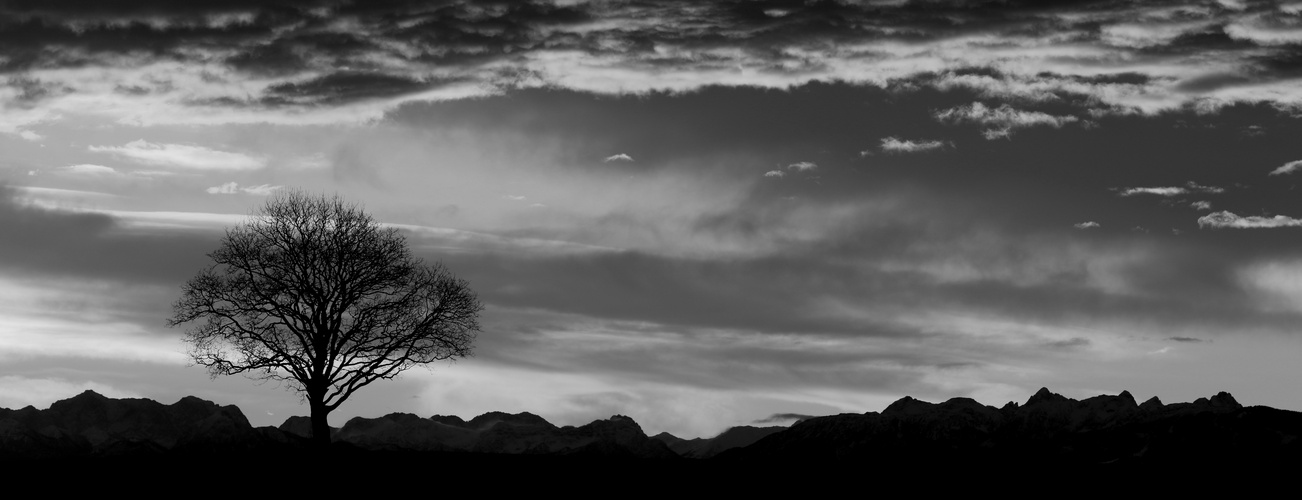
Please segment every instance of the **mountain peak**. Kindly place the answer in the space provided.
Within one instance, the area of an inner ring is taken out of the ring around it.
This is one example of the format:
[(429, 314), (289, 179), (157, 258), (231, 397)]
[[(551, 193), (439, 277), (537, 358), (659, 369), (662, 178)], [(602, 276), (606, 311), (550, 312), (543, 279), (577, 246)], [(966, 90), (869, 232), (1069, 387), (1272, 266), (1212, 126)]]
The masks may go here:
[(1241, 404), (1237, 402), (1231, 394), (1227, 392), (1221, 391), (1211, 398), (1210, 401), (1211, 406), (1218, 408), (1233, 409), (1238, 409), (1243, 408)]
[(906, 414), (927, 411), (935, 405), (927, 402), (921, 401), (909, 396), (904, 396), (890, 405), (882, 411), (882, 415)]
[(1063, 402), (1068, 400), (1068, 398), (1052, 392), (1045, 387), (1041, 387), (1025, 404), (1024, 407), (1028, 407), (1034, 405), (1044, 403), (1050, 403)]

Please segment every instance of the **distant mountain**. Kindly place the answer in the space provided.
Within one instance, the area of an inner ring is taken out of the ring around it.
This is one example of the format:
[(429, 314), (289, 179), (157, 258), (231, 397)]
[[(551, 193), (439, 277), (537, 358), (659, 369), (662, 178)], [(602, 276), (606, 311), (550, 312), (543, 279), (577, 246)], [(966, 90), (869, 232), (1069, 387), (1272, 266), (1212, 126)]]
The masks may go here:
[(710, 458), (726, 450), (748, 446), (764, 437), (788, 429), (784, 426), (757, 427), (749, 426), (736, 426), (728, 429), (712, 438), (681, 439), (665, 431), (650, 438), (663, 443), (676, 453), (684, 457), (701, 459)]
[[(190, 396), (168, 406), (148, 399), (112, 399), (88, 390), (72, 398), (56, 402), (46, 411), (29, 406), (18, 410), (0, 409), (0, 460), (59, 459), (78, 457), (146, 457), (177, 453), (231, 454), (300, 451), (310, 449), (310, 420), (305, 417), (290, 417), (279, 428), (267, 427), (253, 428), (237, 406), (222, 406)], [(365, 451), (556, 455), (583, 457), (678, 458), (677, 454), (658, 441), (650, 440), (632, 418), (617, 415), (578, 427), (558, 427), (533, 414), (490, 412), (466, 422), (455, 416), (434, 416), (428, 419), (409, 414), (396, 413), (377, 418), (353, 418), (341, 429), (332, 429), (335, 446)]]
[(1283, 459), (1302, 464), (1302, 413), (1259, 407), (1243, 407), (1228, 392), (1186, 403), (1164, 405), (1154, 397), (1140, 406), (1127, 391), (1115, 396), (1098, 396), (1078, 401), (1041, 389), (1022, 405), (1011, 402), (1000, 409), (965, 398), (955, 398), (936, 405), (906, 396), (879, 412), (810, 418), (748, 446), (723, 452), (717, 459), (736, 461), (832, 462), (905, 466), (911, 464), (980, 466), (993, 464), (1062, 465), (1110, 464), (1120, 466), (1269, 462)]
[(359, 417), (349, 420), (336, 435), (337, 440), (373, 450), (466, 451), (484, 453), (515, 454), (606, 455), (634, 458), (677, 458), (677, 454), (660, 442), (648, 438), (637, 423), (627, 416), (617, 415), (578, 427), (557, 427), (539, 416), (528, 413), (510, 414), (492, 411), (465, 422), (456, 417), (434, 416), (427, 419), (410, 414), (396, 413), (373, 419)]
[[(684, 473), (701, 478), (728, 477), (733, 474), (787, 477), (796, 472), (825, 475), (834, 470), (853, 475), (859, 470), (874, 470), (881, 478), (922, 477), (934, 470), (1049, 470), (1094, 471), (1100, 468), (1147, 471), (1168, 466), (1183, 471), (1198, 467), (1290, 467), (1302, 465), (1302, 413), (1241, 405), (1227, 392), (1188, 403), (1164, 404), (1155, 397), (1139, 405), (1128, 392), (1076, 401), (1042, 388), (1023, 404), (1010, 403), (998, 409), (964, 397), (933, 404), (906, 396), (879, 412), (808, 418), (789, 427), (734, 427), (712, 438), (684, 440), (666, 433), (649, 438), (632, 418), (617, 415), (581, 426), (556, 426), (535, 414), (490, 412), (466, 421), (456, 416), (421, 417), (399, 412), (376, 418), (353, 418), (334, 432), (334, 448), (353, 464), (381, 474), (398, 462), (413, 470), (434, 465), (464, 471), (493, 470), (497, 465), (562, 474), (580, 465), (653, 482)], [(278, 460), (289, 457), (308, 468), (318, 454), (308, 439), (310, 424), (305, 417), (292, 417), (279, 427), (252, 427), (239, 409), (188, 396), (168, 406), (148, 399), (112, 399), (89, 391), (40, 411), (30, 406), (19, 410), (0, 409), (0, 461), (91, 459), (99, 466), (119, 463), (123, 470), (143, 461), (175, 468), (194, 460)], [(670, 460), (681, 456), (708, 460)]]
[(72, 398), (55, 402), (45, 411), (30, 406), (17, 410), (0, 409), (0, 459), (65, 457), (70, 456), (125, 456), (157, 454), (167, 451), (204, 452), (218, 451), (233, 452), (271, 445), (291, 443), (295, 438), (273, 428), (254, 429), (239, 409), (233, 405), (221, 406), (190, 395), (169, 406), (147, 399), (111, 399), (89, 390)]

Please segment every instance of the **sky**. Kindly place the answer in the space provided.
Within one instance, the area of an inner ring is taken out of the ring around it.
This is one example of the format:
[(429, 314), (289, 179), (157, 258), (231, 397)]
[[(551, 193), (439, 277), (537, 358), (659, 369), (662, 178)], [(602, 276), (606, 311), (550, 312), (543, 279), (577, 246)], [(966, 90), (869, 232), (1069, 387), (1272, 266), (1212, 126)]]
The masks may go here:
[(877, 411), (904, 395), (934, 402), (962, 396), (995, 406), (1025, 400), (1041, 386), (1074, 398), (1122, 392), (1179, 403), (1229, 390), (1242, 404), (1301, 410), (1302, 215), (1302, 2), (1244, 1), (583, 1), (500, 2), (165, 0), (0, 0), (0, 407), (45, 406), (85, 390), (170, 403), (186, 395), (239, 406), (255, 425), (276, 425), (308, 409), (290, 387), (236, 376), (212, 378), (186, 356), (185, 328), (166, 325), (185, 281), (206, 267), (225, 232), (283, 189), (340, 195), (403, 233), (413, 253), (466, 279), (485, 305), (473, 356), (434, 364), (364, 388), (331, 415), (331, 425), (394, 412), (472, 416), (488, 411), (531, 412), (562, 426), (628, 414), (649, 433), (707, 437), (735, 424), (790, 423), (794, 416)]

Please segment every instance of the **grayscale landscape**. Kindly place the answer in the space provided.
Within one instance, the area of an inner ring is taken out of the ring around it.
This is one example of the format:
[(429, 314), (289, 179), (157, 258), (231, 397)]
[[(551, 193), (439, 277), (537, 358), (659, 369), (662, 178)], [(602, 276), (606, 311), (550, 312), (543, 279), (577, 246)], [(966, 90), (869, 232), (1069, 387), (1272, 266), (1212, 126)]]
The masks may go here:
[(376, 0), (0, 0), (0, 465), (28, 482), (107, 491), (107, 484), (153, 484), (228, 495), (233, 470), (281, 471), (283, 477), (316, 478), (301, 492), (375, 495), (368, 485), (441, 473), (420, 492), (861, 494), (913, 488), (1003, 492), (1010, 484), (1168, 487), (1172, 478), (1258, 485), (1287, 477), (1299, 455), (1302, 362), (1302, 2), (1291, 0)]

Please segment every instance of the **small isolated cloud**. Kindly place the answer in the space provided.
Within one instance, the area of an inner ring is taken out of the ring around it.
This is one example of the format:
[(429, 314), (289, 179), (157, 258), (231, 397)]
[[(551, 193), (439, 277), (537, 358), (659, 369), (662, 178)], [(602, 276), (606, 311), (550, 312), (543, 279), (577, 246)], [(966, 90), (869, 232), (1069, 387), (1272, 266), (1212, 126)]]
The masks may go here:
[(805, 161), (789, 164), (786, 168), (800, 172), (804, 172), (813, 170), (817, 168), (816, 163)]
[(242, 193), (251, 195), (264, 196), (270, 195), (277, 190), (283, 188), (283, 186), (265, 184), (254, 186), (241, 187), (235, 182), (230, 182), (217, 186), (207, 188), (206, 191), (210, 194), (235, 194)]
[(217, 186), (207, 188), (206, 191), (210, 194), (235, 194), (239, 192), (237, 182), (229, 182), (224, 184)]
[(901, 140), (893, 136), (881, 139), (881, 149), (886, 152), (893, 153), (905, 153), (924, 152), (941, 148), (947, 146), (944, 142), (937, 140), (922, 140), (918, 141), (906, 140)]
[(60, 168), (57, 171), (64, 174), (82, 176), (98, 177), (119, 175), (118, 171), (110, 167), (92, 164), (79, 164)]
[(1131, 196), (1143, 194), (1148, 194), (1168, 197), (1192, 193), (1205, 193), (1216, 194), (1224, 192), (1224, 188), (1213, 186), (1200, 185), (1191, 181), (1184, 186), (1147, 187), (1115, 188), (1121, 196)]
[(263, 185), (251, 186), (241, 188), (242, 192), (252, 195), (265, 196), (272, 194), (275, 191), (283, 188), (283, 186), (266, 184), (261, 184)]
[(1297, 160), (1289, 162), (1271, 171), (1268, 175), (1282, 175), (1291, 173), (1300, 169), (1302, 169), (1302, 160)]
[(18, 135), (23, 139), (30, 141), (38, 141), (44, 138), (44, 137), (36, 133), (29, 130), (22, 130)]
[(620, 161), (626, 161), (630, 162), (635, 160), (626, 154), (620, 153), (605, 158), (603, 162)]
[(88, 146), (89, 151), (113, 154), (142, 164), (196, 170), (249, 170), (260, 169), (266, 165), (266, 159), (238, 153), (216, 150), (199, 146), (176, 144), (157, 144), (137, 139), (122, 146)]
[(1206, 342), (1202, 339), (1190, 337), (1177, 336), (1173, 336), (1166, 339), (1177, 342), (1188, 343), (1197, 343)]
[(1207, 201), (1197, 201), (1189, 203), (1191, 207), (1197, 210), (1209, 210), (1212, 208), (1212, 204)]
[(953, 123), (975, 123), (992, 126), (982, 133), (987, 140), (1008, 137), (1013, 129), (1037, 126), (1051, 126), (1057, 129), (1066, 124), (1080, 121), (1074, 115), (1058, 116), (1036, 111), (1019, 110), (1005, 104), (997, 108), (990, 108), (979, 101), (971, 104), (956, 107), (934, 113), (934, 118), (939, 121)]
[(1228, 211), (1220, 211), (1201, 217), (1197, 220), (1199, 227), (1247, 229), (1287, 227), (1293, 227), (1302, 226), (1302, 219), (1298, 219), (1281, 215), (1277, 215), (1273, 217), (1257, 216), (1242, 217)]
[(776, 413), (764, 418), (756, 420), (752, 423), (757, 424), (763, 424), (789, 422), (793, 421), (796, 422), (816, 417), (811, 415), (798, 414), (794, 413)]
[(1119, 196), (1132, 196), (1142, 194), (1149, 194), (1161, 196), (1175, 196), (1185, 194), (1189, 191), (1182, 187), (1135, 187), (1133, 188), (1120, 188)]
[(785, 173), (779, 170), (770, 170), (763, 175), (766, 177), (775, 177), (779, 178), (784, 177)]
[(526, 197), (522, 195), (516, 195), (506, 194), (508, 195), (503, 195), (503, 198), (515, 201), (522, 201), (526, 199)]
[(1078, 229), (1082, 229), (1097, 228), (1101, 226), (1100, 224), (1094, 221), (1083, 222), (1074, 224), (1073, 226)]
[(1186, 183), (1187, 189), (1191, 192), (1207, 193), (1216, 194), (1222, 193), (1225, 191), (1222, 187), (1200, 185), (1192, 181)]

